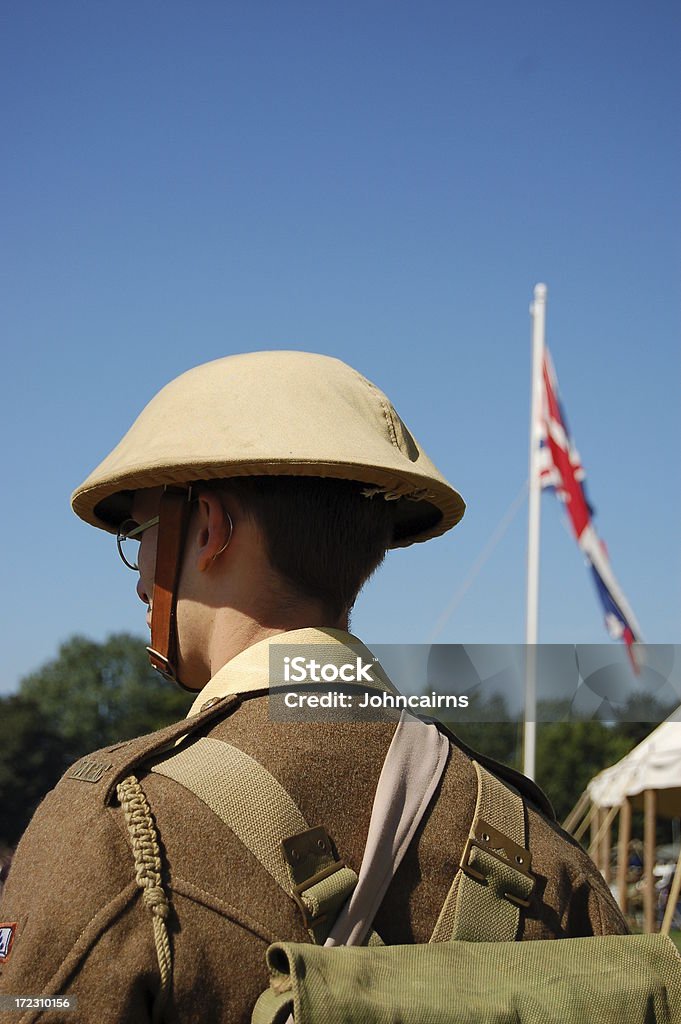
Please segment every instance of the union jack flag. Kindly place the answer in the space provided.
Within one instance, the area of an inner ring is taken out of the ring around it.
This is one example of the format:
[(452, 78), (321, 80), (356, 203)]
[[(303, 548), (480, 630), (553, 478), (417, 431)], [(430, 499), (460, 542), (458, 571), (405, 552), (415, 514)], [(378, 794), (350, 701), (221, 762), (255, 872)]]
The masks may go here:
[(541, 487), (553, 489), (564, 503), (575, 538), (587, 561), (603, 608), (607, 630), (612, 639), (622, 639), (626, 644), (633, 666), (637, 668), (632, 649), (633, 643), (641, 641), (641, 632), (635, 617), (613, 573), (605, 544), (600, 540), (593, 524), (594, 511), (587, 498), (584, 484), (585, 472), (567, 425), (567, 421), (560, 400), (556, 376), (548, 349), (544, 349), (542, 407), (539, 422), (535, 428), (540, 451), (539, 468)]

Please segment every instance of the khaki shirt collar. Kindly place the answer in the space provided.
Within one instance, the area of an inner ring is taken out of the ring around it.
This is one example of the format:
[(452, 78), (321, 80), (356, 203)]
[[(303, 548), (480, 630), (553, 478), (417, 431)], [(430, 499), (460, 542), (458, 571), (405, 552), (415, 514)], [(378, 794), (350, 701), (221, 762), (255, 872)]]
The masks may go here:
[(270, 645), (275, 644), (329, 645), (330, 660), (337, 662), (361, 657), (364, 663), (370, 662), (373, 687), (395, 693), (395, 688), (369, 649), (357, 638), (345, 631), (331, 628), (304, 628), (276, 634), (258, 642), (241, 652), (219, 669), (198, 695), (186, 717), (191, 717), (206, 709), (208, 704), (228, 695), (249, 693), (260, 690), (268, 690), (270, 685)]

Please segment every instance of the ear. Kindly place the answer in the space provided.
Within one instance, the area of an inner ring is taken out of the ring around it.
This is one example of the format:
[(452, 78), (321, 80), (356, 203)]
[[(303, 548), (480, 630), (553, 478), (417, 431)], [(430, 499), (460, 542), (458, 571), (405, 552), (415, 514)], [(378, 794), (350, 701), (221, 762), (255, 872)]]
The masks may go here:
[(197, 567), (200, 572), (204, 572), (211, 568), (221, 554), (227, 549), (232, 538), (233, 526), (230, 514), (226, 511), (217, 495), (210, 491), (205, 491), (200, 494), (198, 499), (199, 509), (199, 527), (197, 561)]

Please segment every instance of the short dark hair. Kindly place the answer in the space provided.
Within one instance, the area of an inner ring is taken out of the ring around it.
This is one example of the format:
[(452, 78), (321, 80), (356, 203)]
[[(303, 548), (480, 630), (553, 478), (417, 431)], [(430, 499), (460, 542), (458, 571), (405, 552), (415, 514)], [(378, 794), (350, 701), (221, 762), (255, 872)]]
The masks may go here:
[(269, 563), (292, 594), (319, 602), (334, 620), (350, 611), (363, 585), (381, 563), (392, 541), (394, 525), (391, 505), (380, 494), (367, 498), (362, 492), (368, 485), (356, 482), (329, 478), (290, 476), (254, 476), (233, 478), (219, 481), (219, 489), (235, 497), (243, 511), (262, 529)]

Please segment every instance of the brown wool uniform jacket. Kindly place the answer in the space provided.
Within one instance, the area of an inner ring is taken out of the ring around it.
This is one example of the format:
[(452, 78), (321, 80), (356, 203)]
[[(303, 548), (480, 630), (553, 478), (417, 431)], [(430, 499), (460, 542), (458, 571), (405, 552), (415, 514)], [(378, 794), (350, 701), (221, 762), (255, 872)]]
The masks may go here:
[[(153, 734), (94, 753), (74, 766), (41, 804), (19, 846), (0, 905), (0, 923), (17, 924), (8, 958), (0, 963), (0, 993), (27, 996), (77, 995), (79, 1008), (72, 1012), (0, 1013), (0, 1019), (23, 1024), (36, 1020), (63, 1023), (149, 1022), (161, 979), (152, 914), (136, 878), (129, 828), (116, 795), (117, 783), (132, 774), (141, 782), (159, 835), (163, 884), (170, 906), (167, 922), (172, 960), (172, 983), (163, 1018), (166, 1022), (248, 1022), (256, 998), (268, 983), (264, 952), (275, 939), (310, 941), (297, 906), (227, 826), (202, 801), (172, 779), (150, 772), (144, 764), (185, 734), (184, 745), (203, 735), (229, 742), (262, 763), (293, 797), (309, 824), (326, 826), (341, 856), (356, 872), (360, 868), (376, 785), (395, 726), (389, 722), (282, 723), (273, 721), (268, 711), (266, 663), (245, 652), (222, 669), (200, 695), (187, 720)], [(475, 807), (476, 775), (468, 753), (453, 742), (443, 779), (377, 914), (375, 928), (387, 944), (427, 942), (461, 859)], [(537, 880), (529, 909), (522, 912), (519, 938), (526, 940), (625, 933), (627, 927), (602, 877), (583, 850), (545, 813), (528, 804), (528, 843)], [(249, 692), (236, 696), (240, 677)]]

